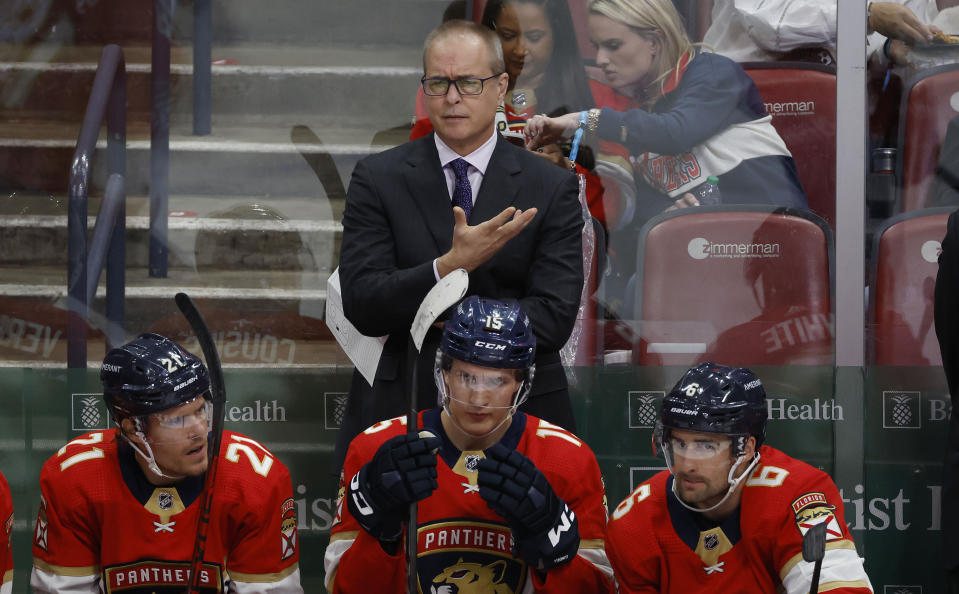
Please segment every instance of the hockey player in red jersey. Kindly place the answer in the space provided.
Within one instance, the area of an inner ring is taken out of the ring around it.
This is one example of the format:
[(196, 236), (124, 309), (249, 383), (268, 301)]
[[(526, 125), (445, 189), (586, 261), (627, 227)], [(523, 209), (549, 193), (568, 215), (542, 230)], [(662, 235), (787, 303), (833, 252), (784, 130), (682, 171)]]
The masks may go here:
[(11, 540), (14, 517), (11, 494), (9, 487), (4, 476), (0, 473), (0, 522), (2, 522), (2, 535), (0, 535), (0, 546), (4, 550), (0, 550), (0, 594), (11, 594), (13, 581), (13, 564)]
[[(111, 593), (181, 593), (187, 588), (207, 466), (207, 441), (212, 411), (207, 370), (199, 359), (168, 338), (146, 333), (129, 343), (109, 351), (100, 372), (106, 404), (118, 428), (89, 433), (67, 443), (46, 462), (40, 474), (41, 498), (33, 544), (34, 566), (30, 582), (34, 592)], [(299, 581), (296, 513), (288, 469), (258, 442), (240, 434), (223, 431), (205, 554), (199, 574), (202, 593), (224, 592), (285, 594), (302, 592)]]
[(534, 372), (535, 340), (527, 318), (516, 301), (499, 301), (472, 296), (460, 303), (446, 323), (434, 370), (443, 406), (418, 413), (419, 435), (407, 433), (405, 416), (372, 425), (352, 441), (345, 461), (335, 519), (325, 558), (327, 589), (332, 593), (405, 591), (406, 575), (403, 536), (409, 503), (418, 501), (416, 570), (420, 593), (477, 592), (501, 594), (526, 592), (589, 593), (613, 592), (611, 573), (604, 549), (606, 515), (605, 496), (598, 464), (587, 445), (568, 431), (517, 410), (528, 395)]
[(842, 502), (836, 486), (827, 474), (764, 444), (767, 413), (766, 394), (758, 377), (748, 369), (704, 363), (688, 370), (663, 400), (659, 424), (654, 435), (654, 447), (664, 454), (668, 468), (636, 488), (612, 513), (608, 529), (607, 548), (621, 593), (667, 593), (720, 592), (805, 594), (810, 591), (814, 565), (802, 560), (803, 535), (816, 524), (826, 524), (825, 555), (822, 562), (819, 590), (847, 594), (865, 594), (873, 591), (844, 520)]

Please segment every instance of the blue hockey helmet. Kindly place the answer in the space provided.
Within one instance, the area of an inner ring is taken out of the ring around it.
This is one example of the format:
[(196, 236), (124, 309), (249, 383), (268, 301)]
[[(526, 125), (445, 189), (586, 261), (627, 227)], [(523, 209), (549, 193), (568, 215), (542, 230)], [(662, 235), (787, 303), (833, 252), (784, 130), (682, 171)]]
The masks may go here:
[[(445, 325), (440, 347), (442, 354), (450, 358), (485, 367), (526, 370), (534, 363), (536, 341), (528, 318), (516, 300), (498, 300), (474, 296), (470, 296), (459, 303)], [(448, 361), (443, 368), (449, 368)]]
[(735, 441), (738, 456), (749, 435), (755, 437), (757, 451), (764, 441), (767, 416), (766, 393), (758, 376), (747, 368), (723, 366), (710, 362), (704, 362), (688, 370), (664, 398), (660, 413), (661, 439), (668, 438), (668, 429), (678, 429), (721, 434), (742, 438)]
[(147, 415), (176, 407), (208, 394), (210, 385), (208, 372), (201, 360), (172, 340), (156, 334), (145, 333), (128, 343), (110, 350), (103, 361), (100, 374), (105, 401), (116, 423), (125, 418)]

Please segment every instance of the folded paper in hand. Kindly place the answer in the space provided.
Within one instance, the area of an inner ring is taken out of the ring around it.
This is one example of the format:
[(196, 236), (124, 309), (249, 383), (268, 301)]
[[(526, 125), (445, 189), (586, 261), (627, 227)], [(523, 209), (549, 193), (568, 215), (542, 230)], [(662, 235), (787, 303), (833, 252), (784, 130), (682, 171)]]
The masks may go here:
[(371, 337), (361, 334), (346, 317), (343, 308), (339, 274), (338, 267), (330, 276), (327, 285), (326, 314), (326, 323), (337, 341), (357, 369), (372, 387), (376, 370), (388, 335), (377, 337)]

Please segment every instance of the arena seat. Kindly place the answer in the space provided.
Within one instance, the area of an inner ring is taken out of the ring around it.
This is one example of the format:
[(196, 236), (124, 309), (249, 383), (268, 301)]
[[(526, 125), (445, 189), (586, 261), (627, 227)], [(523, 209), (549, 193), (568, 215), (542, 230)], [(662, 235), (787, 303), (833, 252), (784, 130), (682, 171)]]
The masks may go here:
[(666, 365), (689, 366), (708, 359), (728, 365), (832, 365), (834, 361), (833, 304), (833, 251), (832, 232), (825, 220), (805, 210), (759, 206), (716, 206), (681, 210), (662, 214), (650, 220), (640, 232), (638, 252), (635, 317), (637, 330), (633, 346), (633, 362), (642, 365)]
[(900, 109), (898, 140), (897, 171), (900, 181), (897, 196), (897, 212), (907, 212), (920, 209), (927, 205), (939, 155), (949, 121), (959, 112), (959, 63), (927, 69), (907, 83)]
[(898, 215), (888, 220), (877, 230), (873, 252), (876, 256), (872, 274), (869, 314), (869, 363), (875, 365), (923, 366), (942, 364), (933, 321), (934, 290), (942, 239), (945, 235), (948, 216), (954, 210), (953, 206), (918, 210)]
[(792, 154), (798, 170), (800, 181), (806, 193), (810, 209), (825, 219), (831, 225), (835, 225), (836, 137), (836, 67), (804, 62), (747, 62), (741, 64), (757, 86), (776, 129)]

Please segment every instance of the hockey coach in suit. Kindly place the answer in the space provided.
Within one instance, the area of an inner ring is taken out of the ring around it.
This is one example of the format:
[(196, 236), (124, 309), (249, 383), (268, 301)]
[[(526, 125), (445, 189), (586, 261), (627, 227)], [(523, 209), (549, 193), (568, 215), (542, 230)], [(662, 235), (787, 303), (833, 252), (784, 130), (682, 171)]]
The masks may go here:
[[(566, 378), (558, 353), (573, 331), (583, 281), (581, 232), (583, 224), (576, 177), (526, 149), (512, 145), (496, 132), (495, 117), (509, 84), (497, 34), (475, 23), (453, 20), (435, 29), (424, 42), (424, 90), (428, 114), (436, 132), (360, 161), (353, 172), (344, 213), (342, 246), (339, 264), (345, 314), (363, 335), (378, 336), (389, 334), (372, 387), (355, 371), (333, 462), (338, 472), (351, 439), (371, 424), (406, 413), (410, 362), (406, 358), (409, 331), (419, 303), (438, 280), (460, 266), (470, 273), (468, 294), (518, 300), (531, 319), (538, 345), (534, 383), (523, 411), (575, 431)], [(441, 331), (431, 327), (418, 360), (418, 410), (436, 406), (437, 394), (431, 373)]]

